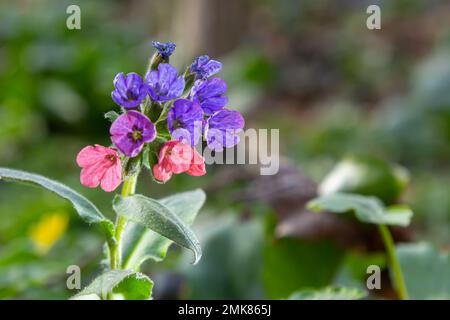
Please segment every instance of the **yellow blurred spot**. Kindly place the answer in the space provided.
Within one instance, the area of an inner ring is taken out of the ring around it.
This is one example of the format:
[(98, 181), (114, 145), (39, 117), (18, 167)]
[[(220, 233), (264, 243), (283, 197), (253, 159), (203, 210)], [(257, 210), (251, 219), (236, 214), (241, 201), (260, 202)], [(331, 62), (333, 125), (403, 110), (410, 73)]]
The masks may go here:
[(67, 228), (69, 218), (65, 212), (54, 212), (56, 213), (47, 214), (42, 217), (39, 222), (38, 222), (30, 228), (30, 232), (29, 234), (31, 239), (34, 243), (39, 254), (46, 254), (54, 244), (63, 234)]

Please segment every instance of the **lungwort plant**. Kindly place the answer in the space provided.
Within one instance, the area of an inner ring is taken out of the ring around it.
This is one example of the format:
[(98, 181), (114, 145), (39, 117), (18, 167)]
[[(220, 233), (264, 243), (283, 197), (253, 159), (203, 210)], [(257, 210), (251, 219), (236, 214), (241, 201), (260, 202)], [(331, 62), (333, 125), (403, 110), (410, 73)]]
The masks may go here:
[(200, 176), (206, 173), (204, 158), (194, 147), (204, 141), (211, 150), (220, 151), (224, 148), (232, 147), (239, 142), (238, 133), (244, 128), (244, 120), (240, 113), (225, 108), (228, 102), (225, 93), (227, 89), (226, 83), (220, 78), (210, 78), (221, 70), (222, 64), (205, 56), (198, 57), (181, 75), (168, 61), (175, 48), (173, 43), (152, 42), (157, 51), (150, 60), (148, 69), (144, 77), (136, 73), (120, 73), (115, 77), (112, 99), (120, 108), (120, 112), (110, 111), (104, 116), (112, 122), (110, 129), (112, 145), (107, 147), (99, 145), (87, 146), (79, 152), (76, 161), (81, 170), (80, 179), (82, 185), (92, 188), (100, 186), (105, 192), (112, 192), (122, 185), (121, 193), (114, 196), (112, 207), (116, 215), (115, 223), (106, 218), (93, 203), (67, 186), (42, 176), (12, 169), (0, 168), (0, 178), (5, 181), (12, 181), (36, 185), (45, 188), (70, 201), (82, 219), (89, 224), (98, 224), (105, 234), (107, 263), (104, 272), (73, 298), (115, 299), (150, 299), (153, 285), (152, 279), (139, 272), (141, 264), (148, 259), (159, 261), (165, 258), (168, 248), (173, 242), (192, 251), (194, 264), (198, 262), (202, 254), (199, 242), (190, 227), (205, 201), (205, 193), (200, 189), (177, 194), (157, 200), (135, 193), (137, 181), (143, 169), (149, 169), (146, 175), (158, 183), (165, 183), (175, 174), (187, 173), (192, 176)]

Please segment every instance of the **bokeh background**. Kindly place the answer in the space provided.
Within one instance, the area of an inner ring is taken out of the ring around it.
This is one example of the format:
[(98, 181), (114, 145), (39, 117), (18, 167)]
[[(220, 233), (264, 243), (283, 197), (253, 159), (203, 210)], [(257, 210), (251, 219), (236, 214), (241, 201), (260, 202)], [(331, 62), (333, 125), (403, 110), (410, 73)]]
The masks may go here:
[[(173, 246), (163, 263), (146, 262), (144, 270), (155, 281), (154, 298), (232, 299), (285, 298), (300, 289), (342, 285), (364, 288), (367, 264), (377, 264), (383, 267), (383, 289), (370, 293), (373, 298), (395, 298), (389, 279), (382, 245), (374, 227), (360, 224), (349, 218), (309, 213), (303, 205), (317, 193), (317, 185), (340, 161), (348, 161), (366, 168), (375, 182), (359, 192), (378, 196), (388, 203), (398, 201), (409, 204), (415, 212), (412, 227), (393, 230), (395, 239), (402, 242), (427, 241), (443, 253), (450, 248), (450, 3), (445, 0), (160, 0), (106, 1), (17, 0), (0, 2), (0, 166), (37, 172), (62, 181), (85, 195), (111, 216), (110, 194), (81, 187), (75, 159), (77, 152), (85, 145), (97, 143), (107, 145), (109, 122), (102, 117), (104, 113), (117, 107), (110, 98), (113, 77), (120, 71), (144, 73), (152, 52), (151, 40), (176, 42), (177, 48), (171, 62), (182, 70), (198, 55), (206, 54), (224, 63), (220, 76), (228, 82), (230, 105), (245, 115), (247, 127), (280, 129), (281, 169), (276, 176), (262, 177), (252, 168), (241, 165), (209, 165), (207, 175), (199, 178), (179, 175), (163, 186), (154, 184), (142, 174), (138, 191), (155, 198), (201, 186), (209, 198), (194, 225), (205, 253), (198, 266), (191, 266), (189, 253)], [(103, 239), (98, 227), (85, 225), (66, 201), (39, 189), (0, 183), (0, 298), (66, 299), (75, 293), (66, 288), (66, 266), (76, 264), (82, 268), (82, 283), (87, 284), (99, 271)], [(366, 29), (366, 7), (378, 3), (382, 14), (382, 30)], [(68, 30), (66, 9), (72, 3), (81, 7), (81, 30)], [(420, 281), (426, 274), (427, 265), (416, 271), (413, 281)], [(399, 187), (396, 163), (403, 167)], [(409, 173), (409, 184), (405, 185), (405, 168)], [(350, 172), (350, 178), (360, 173)]]

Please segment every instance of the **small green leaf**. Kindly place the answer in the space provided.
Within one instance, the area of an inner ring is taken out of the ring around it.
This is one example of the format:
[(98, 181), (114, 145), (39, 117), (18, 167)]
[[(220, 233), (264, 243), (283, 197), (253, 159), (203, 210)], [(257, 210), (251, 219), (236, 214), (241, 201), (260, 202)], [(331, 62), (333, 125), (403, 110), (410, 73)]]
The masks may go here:
[(357, 219), (362, 222), (376, 224), (381, 224), (401, 226), (406, 226), (410, 223), (413, 213), (407, 206), (396, 205), (385, 208), (381, 201), (374, 197), (364, 196), (354, 194), (336, 193), (318, 197), (310, 201), (307, 206), (311, 211), (320, 212), (325, 212), (344, 213), (352, 211), (354, 212)]
[(166, 140), (161, 138), (162, 137), (157, 137), (156, 139), (149, 143), (145, 145), (142, 154), (142, 162), (144, 166), (148, 169), (154, 181), (158, 183), (162, 183), (161, 182), (155, 179), (153, 175), (153, 168), (158, 162), (158, 153), (164, 144)]
[(126, 158), (126, 159), (123, 163), (123, 176), (124, 180), (133, 176), (137, 176), (139, 173), (141, 169), (142, 162), (142, 158), (141, 154), (137, 156), (132, 158)]
[(187, 68), (184, 75), (185, 83), (185, 87), (183, 91), (182, 96), (183, 98), (187, 98), (188, 97), (193, 86), (195, 82), (195, 79), (196, 75), (192, 73), (191, 75), (190, 70), (190, 68)]
[(4, 180), (40, 186), (54, 193), (71, 202), (75, 209), (83, 220), (88, 223), (98, 223), (105, 231), (110, 240), (114, 237), (114, 224), (102, 214), (93, 203), (77, 192), (62, 183), (52, 180), (43, 176), (22, 171), (5, 168), (0, 168), (0, 179)]
[[(169, 247), (173, 242), (169, 239), (161, 235), (138, 224), (131, 222), (127, 224), (123, 237), (123, 255), (122, 259), (125, 268), (132, 269), (138, 269), (142, 263), (149, 259), (160, 261), (165, 258)], [(206, 195), (201, 189), (175, 194), (157, 201), (168, 208), (176, 215), (187, 225), (191, 225), (206, 200)]]
[(140, 224), (168, 238), (178, 244), (193, 251), (195, 257), (194, 264), (198, 262), (201, 256), (201, 248), (198, 240), (194, 233), (189, 228), (179, 217), (166, 206), (156, 200), (140, 195), (133, 195), (126, 197), (116, 196), (113, 202), (113, 207), (117, 214), (123, 216), (129, 220)]
[(110, 111), (104, 114), (105, 119), (109, 120), (110, 122), (114, 122), (119, 116), (120, 115), (116, 112), (114, 111)]
[(158, 137), (163, 138), (169, 140), (171, 140), (171, 135), (168, 129), (167, 123), (168, 122), (163, 120), (158, 122), (157, 121), (156, 127), (158, 135)]
[(363, 298), (367, 296), (367, 293), (361, 290), (356, 288), (338, 287), (327, 287), (317, 290), (311, 289), (301, 290), (293, 293), (289, 298), (289, 300), (358, 300)]
[(115, 299), (138, 300), (147, 300), (151, 298), (153, 284), (152, 280), (142, 273), (137, 273), (130, 270), (110, 270), (93, 280), (93, 282), (72, 298), (73, 300), (92, 299), (108, 299), (110, 296)]
[(412, 244), (404, 244), (397, 246), (397, 252), (409, 295), (411, 299), (450, 299), (450, 254), (441, 254), (431, 245), (427, 243), (414, 243)]

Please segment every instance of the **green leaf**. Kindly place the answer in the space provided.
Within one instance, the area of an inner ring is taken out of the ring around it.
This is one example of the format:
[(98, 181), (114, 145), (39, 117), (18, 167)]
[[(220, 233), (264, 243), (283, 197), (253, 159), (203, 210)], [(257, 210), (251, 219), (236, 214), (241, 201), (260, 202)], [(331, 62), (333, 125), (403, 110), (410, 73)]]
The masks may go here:
[[(165, 201), (168, 205), (156, 200), (139, 195), (133, 195), (125, 197), (116, 196), (113, 203), (113, 207), (117, 214), (124, 216), (129, 220), (142, 225), (149, 229), (154, 231), (167, 238), (184, 247), (192, 250), (194, 254), (194, 265), (198, 262), (201, 256), (201, 248), (198, 240), (194, 233), (190, 230), (188, 226), (177, 214), (180, 210), (185, 210), (188, 214), (194, 210), (189, 210), (190, 205), (186, 198), (174, 196)], [(152, 241), (152, 245), (156, 245), (155, 249), (159, 248), (165, 243), (164, 239), (157, 238)], [(169, 206), (176, 207), (177, 211), (175, 212), (170, 209)], [(197, 205), (194, 200), (191, 208)], [(192, 223), (189, 216), (187, 221)], [(193, 199), (189, 199), (191, 202)]]
[(110, 111), (104, 114), (105, 119), (109, 120), (110, 122), (114, 122), (119, 116), (120, 115), (116, 112), (114, 111)]
[(142, 273), (138, 273), (130, 270), (110, 270), (93, 280), (94, 281), (71, 299), (75, 300), (90, 299), (106, 299), (110, 296), (115, 299), (138, 300), (147, 300), (151, 298), (153, 284), (152, 280)]
[[(167, 238), (138, 224), (131, 222), (127, 223), (123, 237), (123, 255), (122, 260), (126, 269), (138, 269), (142, 263), (149, 259), (156, 261), (160, 261), (165, 258), (169, 247), (173, 242)], [(201, 189), (175, 194), (165, 198), (157, 200), (168, 208), (180, 218), (186, 225), (191, 225), (206, 200), (206, 195)]]
[(317, 290), (311, 289), (307, 289), (298, 291), (293, 293), (289, 298), (289, 300), (358, 300), (363, 298), (367, 296), (367, 293), (361, 290), (356, 288), (338, 287), (327, 287)]
[(411, 299), (450, 299), (450, 254), (440, 254), (434, 247), (427, 243), (416, 243), (414, 244), (405, 244), (397, 246), (397, 252), (409, 295)]
[(337, 193), (335, 194), (321, 196), (310, 201), (307, 206), (310, 210), (317, 212), (325, 212), (344, 213), (352, 211), (354, 212), (357, 219), (362, 222), (376, 224), (382, 224), (400, 226), (408, 226), (414, 213), (406, 206), (395, 205), (397, 206), (384, 207), (381, 201), (374, 197), (364, 196), (352, 194)]
[(160, 184), (164, 183), (154, 178), (153, 172), (153, 168), (158, 162), (158, 153), (166, 141), (166, 139), (164, 139), (159, 136), (156, 139), (151, 142), (146, 144), (144, 147), (142, 154), (142, 162), (144, 166), (148, 169), (153, 180), (155, 182), (159, 184)]
[(110, 239), (114, 237), (114, 224), (102, 214), (95, 206), (95, 205), (86, 198), (67, 186), (59, 182), (50, 179), (43, 176), (22, 171), (5, 168), (0, 168), (0, 179), (7, 181), (10, 181), (40, 186), (50, 191), (71, 202), (75, 209), (83, 220), (88, 223), (98, 223), (103, 228)]
[(386, 204), (391, 204), (395, 202), (404, 190), (409, 180), (408, 173), (405, 169), (397, 165), (393, 165), (389, 163), (371, 156), (352, 156), (346, 158), (339, 162), (323, 180), (319, 186), (319, 195), (325, 195), (339, 193), (353, 193), (370, 196), (374, 196), (380, 199)]

